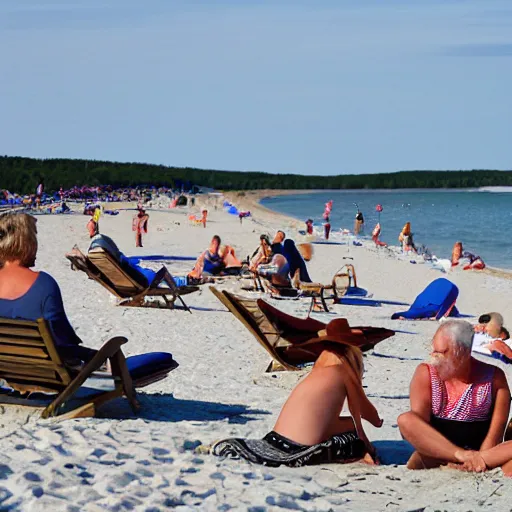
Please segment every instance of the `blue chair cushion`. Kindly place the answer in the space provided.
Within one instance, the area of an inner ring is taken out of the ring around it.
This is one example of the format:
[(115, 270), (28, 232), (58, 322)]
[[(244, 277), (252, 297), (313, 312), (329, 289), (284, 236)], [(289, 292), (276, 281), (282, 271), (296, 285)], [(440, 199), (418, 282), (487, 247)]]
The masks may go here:
[(400, 312), (393, 314), (391, 318), (396, 320), (400, 317), (411, 319), (431, 318), (434, 317), (437, 319), (445, 315), (449, 309), (453, 306), (458, 296), (459, 290), (455, 284), (444, 278), (438, 278), (432, 282), (418, 295), (408, 311)]
[(143, 267), (138, 264), (140, 260), (136, 257), (126, 257), (123, 255), (124, 260), (131, 268), (135, 269), (144, 276), (150, 286), (156, 276), (156, 272), (148, 268)]
[(128, 370), (133, 380), (141, 379), (152, 375), (153, 374), (172, 370), (178, 366), (177, 362), (173, 359), (172, 354), (164, 352), (152, 352), (149, 353), (132, 356), (126, 358), (126, 362)]

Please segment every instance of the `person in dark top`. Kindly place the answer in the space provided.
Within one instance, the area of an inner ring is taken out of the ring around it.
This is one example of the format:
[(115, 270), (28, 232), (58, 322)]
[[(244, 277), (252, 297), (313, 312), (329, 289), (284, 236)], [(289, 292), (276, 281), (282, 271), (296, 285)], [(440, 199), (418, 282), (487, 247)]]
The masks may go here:
[(355, 219), (354, 230), (354, 234), (357, 236), (363, 230), (364, 226), (364, 217), (361, 211), (358, 209)]
[(329, 237), (331, 229), (330, 219), (329, 216), (326, 216), (325, 219), (326, 223), (324, 225), (324, 236), (325, 240), (329, 240)]
[(214, 235), (211, 241), (209, 248), (199, 256), (192, 271), (188, 275), (188, 277), (193, 280), (198, 280), (205, 276), (209, 277), (213, 275), (219, 275), (225, 267), (225, 264), (220, 250), (221, 240), (218, 235)]
[(297, 269), (299, 269), (300, 281), (308, 283), (312, 282), (312, 281), (308, 273), (307, 267), (305, 262), (297, 248), (294, 241), (290, 239), (285, 239), (283, 246), (283, 251), (282, 253), (285, 257), (289, 265), (289, 271), (290, 277), (294, 276)]
[(40, 318), (46, 319), (50, 327), (58, 352), (66, 363), (73, 365), (80, 364), (81, 361), (88, 361), (96, 351), (80, 346), (82, 342), (75, 332), (68, 320), (64, 309), (61, 292), (57, 283), (48, 273), (30, 270), (35, 264), (38, 246), (37, 237), (36, 221), (35, 217), (22, 213), (8, 213), (0, 216), (0, 317), (35, 321)]

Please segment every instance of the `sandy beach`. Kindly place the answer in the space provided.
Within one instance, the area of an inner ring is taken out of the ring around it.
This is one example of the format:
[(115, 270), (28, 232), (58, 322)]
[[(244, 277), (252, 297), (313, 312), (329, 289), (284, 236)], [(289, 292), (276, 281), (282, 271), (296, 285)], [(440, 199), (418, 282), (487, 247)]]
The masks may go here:
[[(389, 318), (401, 306), (385, 305), (380, 307), (332, 306), (330, 313), (312, 313), (322, 322), (345, 316), (352, 325), (369, 325), (394, 329), (398, 332), (365, 356), (364, 387), (385, 422), (380, 430), (364, 424), (383, 464), (375, 467), (358, 464), (335, 464), (294, 469), (260, 467), (241, 461), (221, 460), (196, 449), (225, 437), (261, 437), (271, 430), (285, 399), (304, 372), (264, 374), (270, 358), (240, 322), (223, 307), (206, 287), (185, 298), (193, 314), (180, 310), (117, 307), (107, 291), (81, 273), (72, 271), (64, 256), (76, 243), (85, 252), (88, 246), (85, 215), (38, 217), (39, 247), (37, 269), (50, 273), (60, 284), (68, 317), (86, 345), (96, 348), (113, 335), (126, 336), (130, 341), (123, 347), (127, 356), (156, 350), (171, 352), (180, 365), (167, 379), (139, 391), (140, 414), (134, 417), (124, 399), (108, 403), (97, 418), (61, 421), (39, 420), (37, 408), (1, 405), (0, 430), (4, 448), (0, 464), (0, 510), (117, 511), (132, 510), (154, 512), (167, 509), (216, 511), (245, 510), (253, 512), (277, 510), (327, 511), (332, 510), (432, 511), (510, 510), (512, 484), (497, 469), (483, 474), (465, 474), (452, 470), (408, 471), (404, 466), (411, 448), (402, 440), (396, 423), (397, 416), (408, 409), (408, 384), (417, 365), (428, 356), (430, 341), (438, 325), (435, 321), (394, 321)], [(347, 245), (316, 245), (308, 267), (313, 281), (329, 282), (348, 256), (354, 258), (359, 285), (369, 290), (375, 299), (409, 302), (433, 279), (446, 276), (459, 287), (458, 309), (464, 314), (477, 316), (488, 311), (501, 311), (507, 327), (512, 327), (512, 292), (509, 280), (499, 273), (457, 272), (447, 274), (395, 257), (368, 244), (358, 247)], [(132, 211), (101, 217), (101, 232), (112, 237), (126, 255), (196, 256), (207, 247), (212, 236), (216, 233), (244, 259), (257, 246), (260, 233), (271, 233), (281, 227), (293, 238), (299, 223), (256, 204), (269, 191), (228, 195), (243, 209), (251, 209), (253, 216), (243, 221), (210, 205), (207, 228), (190, 226), (187, 215), (199, 212), (201, 200), (194, 209), (150, 211), (149, 231), (142, 249), (136, 249), (131, 228)], [(306, 316), (309, 300), (271, 302), (278, 307), (299, 316)], [(193, 261), (165, 261), (173, 275), (187, 274)], [(240, 283), (235, 280), (219, 285), (238, 292)], [(509, 378), (512, 371), (498, 362)], [(162, 263), (147, 263), (157, 271)]]

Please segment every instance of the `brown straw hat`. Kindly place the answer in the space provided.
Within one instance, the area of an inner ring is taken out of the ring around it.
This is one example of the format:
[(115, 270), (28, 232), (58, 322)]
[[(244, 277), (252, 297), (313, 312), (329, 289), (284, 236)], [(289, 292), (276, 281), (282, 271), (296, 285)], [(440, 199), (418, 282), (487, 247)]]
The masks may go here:
[(352, 329), (345, 318), (332, 319), (327, 325), (325, 329), (318, 332), (318, 337), (308, 340), (307, 344), (320, 341), (331, 341), (337, 343), (341, 343), (357, 347), (364, 345), (367, 341), (366, 337), (360, 329)]

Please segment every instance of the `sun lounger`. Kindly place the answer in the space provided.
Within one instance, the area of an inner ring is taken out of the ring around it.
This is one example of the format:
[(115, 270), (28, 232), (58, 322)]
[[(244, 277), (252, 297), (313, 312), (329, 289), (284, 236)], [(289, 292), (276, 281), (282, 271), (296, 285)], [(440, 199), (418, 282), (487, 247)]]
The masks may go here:
[(407, 311), (397, 312), (392, 315), (391, 319), (407, 319), (411, 320), (432, 318), (438, 320), (443, 317), (454, 316), (460, 316), (455, 306), (459, 291), (455, 284), (444, 278), (438, 278), (432, 282), (418, 295), (413, 303)]
[[(78, 370), (66, 367), (59, 354), (46, 320), (28, 321), (0, 318), (0, 378), (2, 394), (12, 398), (22, 398), (22, 405), (35, 405), (28, 396), (56, 395), (49, 405), (44, 408), (41, 417), (46, 418), (57, 416), (64, 418), (73, 418), (93, 416), (100, 405), (117, 397), (126, 396), (134, 412), (138, 409), (135, 388), (142, 387), (162, 379), (178, 365), (169, 353), (155, 353), (125, 358), (120, 347), (128, 341), (123, 337), (115, 337), (106, 342), (88, 363)], [(111, 372), (98, 371), (107, 360), (110, 360)], [(81, 401), (81, 405), (72, 404), (77, 400)]]
[(175, 302), (178, 298), (185, 309), (191, 312), (181, 296), (199, 290), (198, 286), (188, 286), (178, 287), (168, 269), (164, 266), (156, 273), (151, 271), (143, 273), (141, 269), (131, 265), (128, 258), (120, 260), (102, 247), (97, 247), (90, 250), (86, 257), (76, 246), (72, 252), (67, 254), (66, 258), (70, 261), (74, 270), (81, 270), (91, 279), (95, 280), (120, 300), (119, 305), (141, 307), (147, 305), (145, 299), (155, 297), (163, 299), (166, 307), (173, 308)]
[(354, 266), (351, 264), (347, 264), (337, 271), (330, 284), (314, 283), (303, 283), (298, 278), (298, 274), (295, 275), (293, 281), (294, 287), (300, 291), (303, 296), (312, 298), (312, 303), (310, 311), (314, 308), (318, 310), (322, 307), (324, 311), (329, 312), (326, 301), (328, 299), (332, 299), (335, 304), (349, 304), (357, 302), (347, 301), (345, 299), (347, 295), (358, 297), (363, 297), (367, 295), (367, 291), (357, 286), (357, 280)]
[[(326, 324), (311, 318), (301, 319), (288, 315), (277, 309), (261, 299), (256, 300), (235, 295), (225, 290), (221, 291), (214, 287), (210, 287), (211, 291), (227, 308), (235, 317), (239, 319), (269, 354), (273, 359), (266, 371), (287, 370), (299, 370), (301, 365), (315, 361), (322, 351), (332, 345), (333, 341), (325, 341), (318, 337), (318, 331), (326, 329)], [(346, 340), (352, 344), (355, 344), (364, 351), (371, 349), (379, 342), (395, 334), (394, 331), (382, 328), (366, 327), (360, 327), (350, 328), (347, 323)]]

